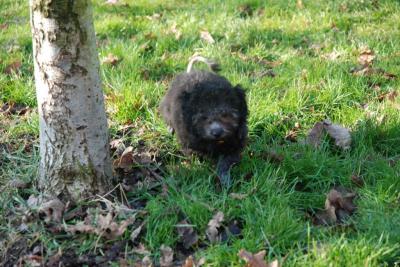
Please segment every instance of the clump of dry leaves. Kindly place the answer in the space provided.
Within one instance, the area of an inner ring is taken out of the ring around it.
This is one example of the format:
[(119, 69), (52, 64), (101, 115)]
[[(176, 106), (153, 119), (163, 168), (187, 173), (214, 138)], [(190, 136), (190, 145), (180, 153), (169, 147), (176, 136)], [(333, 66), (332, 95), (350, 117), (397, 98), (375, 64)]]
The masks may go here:
[(175, 21), (170, 28), (169, 31), (169, 32), (174, 35), (176, 40), (179, 40), (182, 36), (182, 32), (178, 29), (177, 24)]
[(26, 114), (30, 111), (29, 107), (25, 105), (16, 103), (6, 103), (0, 107), (0, 113), (4, 114), (5, 115), (17, 115), (22, 116)]
[(201, 31), (200, 32), (200, 38), (206, 42), (210, 44), (214, 44), (215, 42), (214, 38), (212, 36), (208, 31), (204, 30), (203, 30)]
[(313, 219), (313, 223), (317, 225), (329, 225), (340, 224), (345, 223), (348, 218), (356, 211), (356, 207), (353, 201), (356, 196), (356, 194), (343, 187), (338, 187), (333, 189), (327, 194), (327, 198), (325, 202), (325, 210), (316, 213)]
[(110, 53), (106, 56), (108, 57), (103, 58), (101, 62), (103, 63), (101, 64), (105, 64), (115, 66), (120, 62), (120, 59), (116, 56), (111, 53)]
[(351, 69), (350, 71), (353, 75), (358, 76), (364, 76), (379, 75), (386, 79), (394, 79), (398, 76), (397, 75), (387, 72), (381, 68), (377, 68), (373, 67), (373, 64), (375, 60), (376, 56), (374, 52), (370, 49), (366, 47), (362, 48), (359, 54), (358, 61), (359, 65)]
[(269, 263), (267, 263), (264, 259), (266, 254), (266, 250), (262, 250), (255, 254), (253, 254), (243, 249), (241, 249), (238, 254), (238, 256), (246, 262), (246, 267), (278, 267), (280, 266), (278, 260), (275, 260)]
[(316, 148), (320, 146), (324, 132), (326, 131), (331, 138), (335, 141), (335, 145), (344, 150), (348, 150), (351, 145), (351, 136), (350, 131), (346, 128), (338, 124), (335, 124), (328, 120), (324, 120), (323, 122), (317, 122), (314, 126), (309, 132), (306, 141), (306, 143)]
[(185, 249), (188, 249), (194, 245), (197, 244), (199, 238), (198, 237), (197, 232), (194, 230), (193, 225), (191, 225), (186, 219), (181, 221), (178, 225), (176, 225), (179, 238), (179, 240), (183, 245)]
[(66, 231), (73, 234), (78, 234), (85, 233), (94, 234), (105, 237), (107, 239), (114, 239), (120, 236), (124, 233), (128, 226), (135, 222), (135, 216), (130, 217), (127, 219), (120, 222), (116, 222), (116, 218), (112, 212), (110, 212), (105, 215), (99, 214), (97, 217), (93, 216), (86, 216), (85, 221), (77, 223), (76, 225), (66, 226)]
[(219, 229), (222, 225), (222, 223), (224, 220), (224, 216), (223, 212), (219, 212), (221, 211), (217, 212), (209, 222), (206, 231), (206, 235), (210, 242), (212, 243), (216, 243), (221, 241), (221, 235)]
[(11, 74), (19, 72), (22, 65), (22, 62), (20, 60), (16, 60), (12, 62), (5, 67), (4, 72), (6, 74), (11, 75)]

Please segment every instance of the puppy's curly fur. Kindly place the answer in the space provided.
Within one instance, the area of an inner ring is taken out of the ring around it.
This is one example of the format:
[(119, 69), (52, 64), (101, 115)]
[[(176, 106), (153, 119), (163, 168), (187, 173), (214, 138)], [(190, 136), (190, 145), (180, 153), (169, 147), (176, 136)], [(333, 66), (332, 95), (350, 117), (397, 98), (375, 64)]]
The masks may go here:
[(247, 121), (248, 111), (244, 92), (240, 86), (232, 86), (230, 82), (225, 78), (213, 72), (198, 70), (192, 70), (188, 67), (188, 72), (177, 75), (163, 99), (160, 105), (160, 111), (167, 124), (175, 132), (184, 152), (188, 153), (195, 152), (202, 155), (220, 158), (217, 171), (220, 176), (224, 176), (222, 183), (229, 183), (229, 169), (232, 164), (239, 161), (240, 153), (243, 149), (246, 143), (247, 135)]

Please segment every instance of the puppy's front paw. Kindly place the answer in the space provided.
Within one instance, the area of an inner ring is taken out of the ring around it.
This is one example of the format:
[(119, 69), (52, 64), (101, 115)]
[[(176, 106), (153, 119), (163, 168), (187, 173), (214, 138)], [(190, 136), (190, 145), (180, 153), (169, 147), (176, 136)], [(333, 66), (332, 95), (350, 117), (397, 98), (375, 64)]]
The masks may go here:
[(240, 155), (238, 154), (233, 154), (229, 155), (224, 155), (220, 156), (217, 165), (217, 174), (220, 180), (222, 186), (228, 189), (231, 187), (232, 183), (230, 172), (230, 170), (232, 166), (240, 161)]
[(228, 189), (232, 186), (232, 181), (230, 173), (230, 170), (223, 172), (218, 172), (217, 170), (217, 173), (220, 183), (223, 188)]

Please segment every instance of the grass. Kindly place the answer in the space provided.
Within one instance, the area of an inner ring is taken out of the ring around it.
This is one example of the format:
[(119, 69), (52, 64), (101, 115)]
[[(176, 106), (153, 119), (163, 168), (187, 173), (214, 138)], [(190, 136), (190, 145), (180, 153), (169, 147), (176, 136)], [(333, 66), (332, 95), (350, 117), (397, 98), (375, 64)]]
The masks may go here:
[[(144, 201), (146, 229), (140, 240), (157, 259), (162, 243), (173, 247), (179, 242), (175, 227), (184, 213), (203, 239), (208, 222), (216, 211), (223, 211), (227, 222), (238, 218), (243, 224), (242, 238), (234, 238), (228, 242), (197, 249), (196, 256), (205, 257), (209, 266), (239, 266), (237, 254), (242, 247), (254, 253), (266, 248), (268, 260), (285, 258), (285, 266), (400, 266), (400, 163), (400, 133), (399, 100), (379, 99), (382, 94), (399, 90), (399, 79), (385, 79), (382, 75), (356, 76), (350, 73), (362, 48), (367, 47), (376, 53), (375, 66), (395, 74), (400, 73), (400, 28), (396, 27), (400, 18), (400, 5), (398, 1), (382, 0), (303, 1), (302, 6), (294, 1), (245, 1), (253, 14), (245, 16), (243, 1), (136, 1), (122, 0), (118, 5), (108, 5), (98, 0), (93, 3), (100, 59), (111, 53), (121, 58), (117, 66), (103, 64), (101, 70), (112, 137), (120, 137), (120, 126), (135, 125), (131, 133), (123, 136), (126, 143), (135, 145), (139, 140), (158, 151), (169, 193), (167, 198), (144, 190), (128, 195), (131, 201)], [(236, 181), (231, 192), (247, 194), (243, 200), (232, 199), (227, 192), (216, 189), (212, 163), (195, 158), (189, 159), (179, 156), (179, 146), (157, 114), (157, 106), (172, 77), (185, 69), (188, 59), (195, 52), (216, 59), (223, 65), (222, 74), (235, 84), (240, 83), (246, 90), (250, 112), (249, 123), (250, 139), (241, 164), (232, 171)], [(0, 25), (8, 25), (0, 31), (0, 105), (12, 102), (28, 105), (33, 111), (24, 116), (0, 114), (0, 184), (5, 185), (10, 180), (17, 178), (27, 181), (35, 181), (38, 164), (38, 116), (36, 110), (28, 1), (5, 0), (0, 3)], [(315, 227), (305, 213), (323, 207), (327, 192), (335, 185), (342, 185), (356, 192), (357, 213), (351, 218), (351, 227)], [(285, 140), (286, 134), (299, 122), (298, 140), (302, 140), (314, 123), (326, 118), (350, 128), (352, 132), (352, 148), (345, 152), (337, 150), (326, 140), (319, 149), (312, 149), (302, 144)], [(41, 244), (47, 249), (47, 256), (79, 244), (78, 255), (96, 250), (96, 237), (55, 237), (38, 223), (31, 226), (25, 234), (32, 244)], [(0, 245), (20, 234), (17, 226), (10, 218), (10, 213), (18, 214), (18, 208), (35, 189), (16, 190), (7, 187), (1, 192)], [(284, 155), (283, 163), (273, 163), (259, 155), (271, 150)], [(259, 60), (281, 63), (273, 67), (274, 77), (259, 75), (268, 68)], [(7, 65), (16, 61), (23, 63), (16, 74), (4, 74)], [(211, 45), (199, 38), (201, 30), (208, 30), (217, 42)], [(349, 178), (353, 175), (362, 176), (366, 184), (361, 188), (356, 187)], [(174, 23), (183, 36), (177, 41), (172, 30)], [(333, 52), (340, 53), (333, 61), (325, 58)]]

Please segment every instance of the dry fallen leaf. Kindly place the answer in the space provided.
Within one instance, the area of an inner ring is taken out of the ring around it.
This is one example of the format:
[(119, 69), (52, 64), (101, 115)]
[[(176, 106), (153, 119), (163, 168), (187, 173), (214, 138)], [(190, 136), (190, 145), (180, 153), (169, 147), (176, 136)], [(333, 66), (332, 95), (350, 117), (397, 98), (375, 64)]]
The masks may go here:
[(122, 138), (118, 139), (115, 139), (111, 141), (110, 142), (110, 149), (114, 151), (114, 149), (117, 155), (122, 155), (126, 148), (125, 146)]
[(392, 80), (398, 77), (397, 76), (397, 75), (387, 72), (386, 72), (382, 70), (380, 70), (380, 75), (381, 73), (383, 77), (387, 79)]
[(333, 61), (337, 59), (341, 56), (341, 53), (337, 51), (331, 51), (333, 52), (322, 55), (323, 58), (329, 60)]
[(0, 113), (2, 113), (5, 115), (17, 115), (22, 116), (28, 113), (29, 111), (29, 107), (25, 105), (17, 103), (5, 103), (4, 105), (0, 107)]
[(187, 257), (185, 261), (181, 267), (199, 267), (205, 264), (206, 261), (205, 258), (201, 258), (197, 261), (196, 262), (191, 254), (189, 257)]
[(133, 152), (133, 148), (134, 147), (130, 146), (125, 149), (120, 158), (115, 160), (113, 164), (115, 166), (113, 167), (124, 169), (129, 169), (131, 168), (133, 163), (134, 163)]
[(174, 254), (172, 249), (168, 246), (162, 245), (160, 248), (161, 255), (160, 258), (160, 267), (171, 267), (173, 264), (173, 256)]
[(29, 185), (29, 183), (24, 181), (20, 179), (17, 179), (17, 178), (12, 180), (8, 182), (9, 187), (16, 189), (24, 189), (28, 187)]
[(322, 122), (316, 122), (313, 127), (309, 132), (307, 136), (306, 143), (314, 147), (315, 148), (319, 147), (319, 146), (321, 142), (324, 130), (324, 126)]
[(266, 252), (265, 250), (262, 250), (255, 254), (253, 254), (243, 249), (241, 249), (238, 254), (238, 256), (246, 262), (246, 267), (279, 267), (279, 263), (278, 260), (275, 260), (270, 263), (267, 263), (264, 259)]
[(322, 51), (321, 50), (325, 48), (325, 45), (320, 43), (315, 43), (311, 45), (310, 48), (311, 49), (316, 53), (318, 54)]
[(144, 223), (139, 226), (133, 231), (132, 232), (130, 236), (130, 240), (133, 242), (135, 242), (137, 238), (141, 232), (142, 229), (144, 225)]
[(119, 223), (115, 222), (113, 216), (111, 212), (110, 212), (104, 216), (104, 215), (99, 214), (96, 222), (92, 222), (91, 218), (85, 220), (85, 222), (79, 222), (75, 225), (66, 226), (66, 231), (73, 234), (86, 233), (93, 233), (98, 235), (103, 236), (108, 239), (114, 239), (120, 236), (124, 233), (128, 226), (132, 224), (135, 221), (135, 217), (131, 217)]
[(177, 28), (177, 24), (178, 23), (174, 22), (171, 27), (170, 30), (170, 32), (174, 34), (175, 35), (175, 39), (178, 40), (181, 38), (182, 34), (182, 32)]
[(272, 61), (264, 59), (256, 58), (256, 63), (260, 64), (261, 65), (265, 66), (269, 68), (273, 68), (278, 66), (282, 64), (282, 61), (276, 60), (277, 61)]
[(98, 233), (101, 234), (108, 239), (115, 239), (115, 238), (120, 236), (124, 233), (128, 226), (134, 222), (135, 218), (133, 217), (123, 221), (119, 224), (113, 220), (113, 214), (109, 213), (105, 216), (101, 215), (102, 214), (99, 215), (97, 225), (98, 223)]
[(151, 253), (149, 250), (148, 251), (144, 245), (141, 242), (138, 246), (133, 248), (132, 251), (137, 254), (144, 255), (150, 255)]
[(0, 25), (0, 30), (6, 30), (8, 28), (8, 24), (7, 23), (3, 23), (1, 24)]
[(155, 13), (150, 16), (146, 16), (147, 19), (152, 20), (159, 20), (162, 16), (163, 15), (159, 13)]
[(205, 41), (209, 43), (210, 44), (214, 44), (215, 42), (215, 41), (212, 36), (208, 31), (200, 31), (200, 38)]
[(319, 225), (331, 225), (337, 223), (341, 223), (345, 222), (348, 217), (353, 214), (356, 209), (356, 207), (353, 202), (354, 198), (355, 198), (356, 194), (342, 187), (338, 187), (333, 189), (328, 193), (327, 198), (325, 202), (325, 210), (319, 212), (315, 216), (313, 223)]
[(353, 199), (355, 198), (356, 194), (342, 187), (337, 187), (336, 189), (332, 189), (328, 195), (328, 196), (327, 200), (329, 204), (326, 204), (326, 206), (330, 204), (331, 205), (335, 206), (336, 210), (340, 208), (345, 210), (350, 213), (354, 212), (356, 208), (354, 204), (353, 203)]
[(366, 48), (361, 51), (359, 56), (358, 59), (358, 63), (360, 63), (362, 65), (371, 65), (373, 62), (375, 58), (375, 55), (373, 51), (368, 48)]
[(388, 99), (393, 102), (395, 101), (398, 95), (398, 92), (396, 91), (392, 91), (388, 93), (387, 96)]
[(350, 131), (346, 128), (337, 124), (333, 124), (328, 120), (324, 120), (323, 123), (324, 129), (328, 132), (329, 136), (335, 140), (335, 145), (345, 150), (349, 149), (351, 144), (351, 138)]
[(251, 5), (247, 4), (243, 4), (241, 5), (237, 8), (238, 12), (241, 17), (245, 17), (252, 16), (253, 14), (253, 7)]
[(36, 267), (43, 266), (44, 261), (43, 257), (39, 255), (34, 255), (31, 254), (23, 256), (22, 257), (18, 259), (18, 263), (15, 265), (13, 266), (27, 266)]
[(395, 102), (396, 99), (398, 95), (398, 92), (396, 91), (389, 91), (391, 92), (386, 92), (379, 95), (378, 98), (379, 101), (382, 101), (387, 99), (391, 101), (391, 102)]
[(106, 56), (108, 57), (103, 58), (102, 61), (103, 64), (108, 64), (114, 66), (118, 63), (119, 63), (120, 59), (116, 56), (111, 53), (110, 53)]
[(33, 195), (30, 195), (27, 201), (27, 206), (33, 209), (37, 207), (39, 204), (39, 200), (36, 196), (32, 194)]
[(265, 77), (272, 77), (272, 78), (276, 76), (276, 74), (272, 69), (268, 69), (263, 71), (253, 73), (254, 76), (259, 79)]
[(90, 233), (88, 234), (93, 234), (97, 233), (96, 228), (96, 227), (92, 225), (86, 224), (83, 222), (79, 222), (75, 225), (67, 226), (66, 231), (72, 233), (73, 235), (80, 234), (85, 234)]
[(219, 234), (218, 228), (221, 227), (221, 223), (222, 223), (224, 219), (224, 215), (223, 212), (219, 211), (220, 212), (217, 212), (209, 222), (206, 231), (206, 235), (211, 243), (215, 243), (221, 241), (221, 237)]
[(376, 73), (375, 69), (368, 65), (360, 65), (355, 67), (354, 67), (350, 70), (350, 74), (351, 73), (356, 76), (369, 76), (375, 73)]
[(192, 225), (186, 220), (182, 220), (178, 225), (176, 225), (179, 238), (180, 241), (186, 249), (188, 249), (192, 246), (196, 244), (198, 241), (198, 236)]
[(366, 76), (379, 75), (386, 79), (392, 80), (398, 77), (397, 76), (397, 75), (387, 72), (384, 70), (380, 68), (374, 68), (370, 65), (358, 65), (360, 66), (353, 67), (349, 72), (356, 76)]
[(18, 72), (22, 65), (21, 61), (17, 60), (18, 61), (15, 61), (9, 64), (5, 67), (4, 72), (5, 74), (9, 74), (10, 76), (10, 74)]
[(62, 263), (61, 261), (60, 263), (61, 258), (63, 255), (63, 253), (61, 249), (59, 247), (58, 252), (50, 256), (46, 262), (46, 267), (56, 267), (63, 266)]
[(140, 267), (152, 267), (154, 266), (152, 261), (149, 255), (146, 255), (142, 260), (141, 265), (138, 266)]
[(46, 216), (45, 220), (48, 221), (61, 222), (65, 206), (59, 199), (54, 199), (47, 202), (43, 203), (39, 209), (39, 212), (43, 212)]
[(356, 185), (360, 187), (363, 187), (364, 185), (364, 181), (362, 177), (358, 175), (354, 174), (351, 177), (351, 181)]
[(285, 140), (291, 141), (292, 142), (296, 142), (297, 140), (297, 130), (295, 129), (291, 129), (293, 130), (289, 130), (289, 131), (285, 136)]
[(184, 267), (196, 267), (192, 256), (190, 256), (187, 258), (186, 259), (183, 265), (181, 266)]

